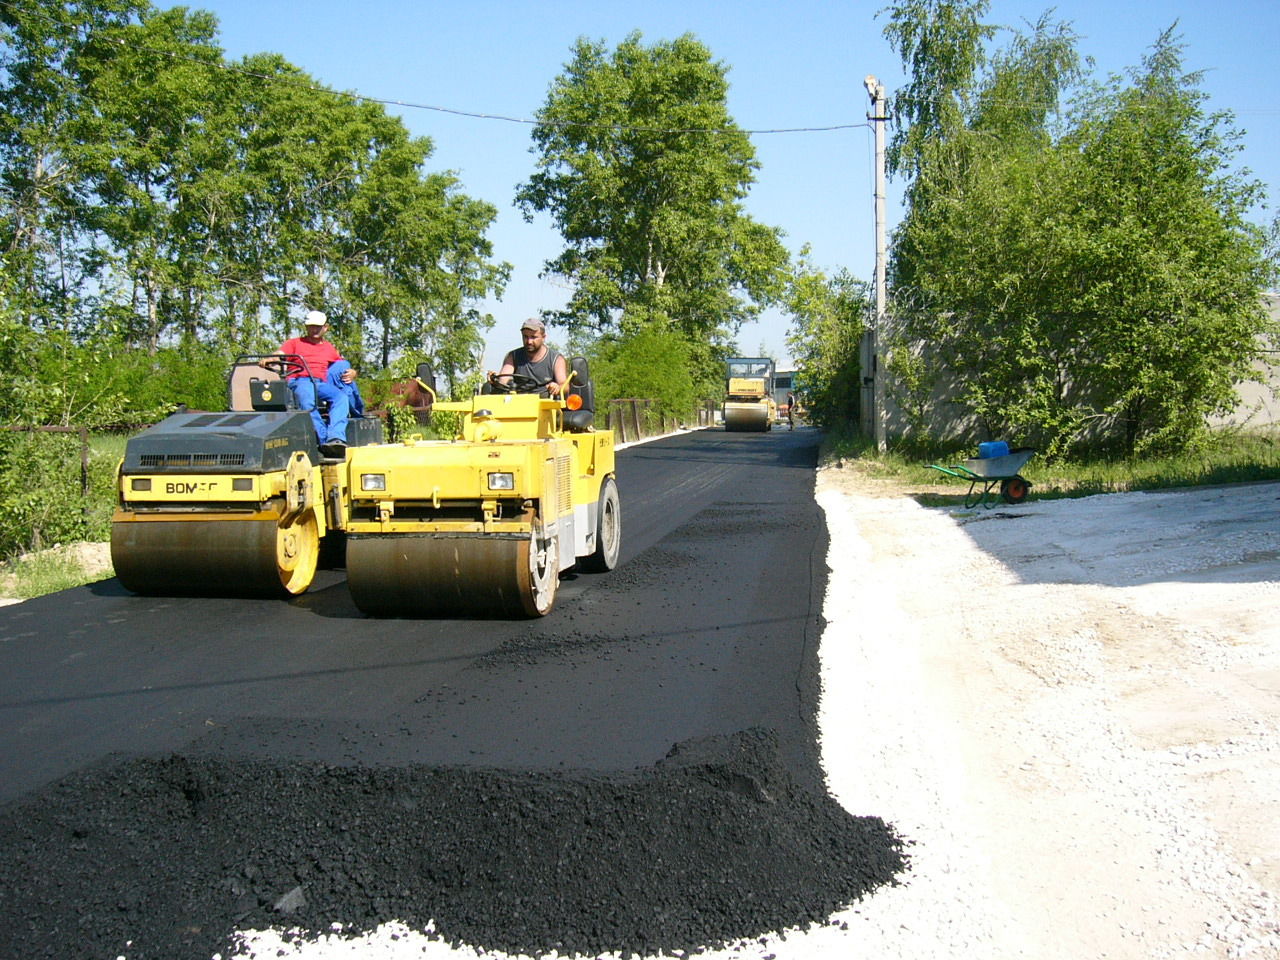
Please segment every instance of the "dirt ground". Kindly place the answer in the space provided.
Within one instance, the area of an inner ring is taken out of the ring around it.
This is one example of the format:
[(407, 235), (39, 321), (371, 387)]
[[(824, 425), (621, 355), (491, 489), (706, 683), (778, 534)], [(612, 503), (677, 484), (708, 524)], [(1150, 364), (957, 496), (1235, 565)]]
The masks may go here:
[[(42, 553), (61, 557), (81, 568), (88, 577), (103, 576), (109, 575), (111, 570), (110, 547), (108, 543), (80, 542), (51, 548)], [(0, 606), (20, 602), (20, 598), (17, 594), (17, 581), (13, 574), (0, 571)], [(28, 559), (34, 555), (28, 555), (23, 559)]]
[(914, 843), (912, 875), (902, 887), (877, 893), (856, 912), (863, 930), (856, 956), (1009, 957), (1280, 957), (1280, 625), (1280, 483), (1112, 495), (973, 510), (926, 508), (845, 468), (820, 470), (817, 493), (831, 527), (832, 573), (823, 641), (825, 758), (833, 792), (851, 812), (877, 811)]

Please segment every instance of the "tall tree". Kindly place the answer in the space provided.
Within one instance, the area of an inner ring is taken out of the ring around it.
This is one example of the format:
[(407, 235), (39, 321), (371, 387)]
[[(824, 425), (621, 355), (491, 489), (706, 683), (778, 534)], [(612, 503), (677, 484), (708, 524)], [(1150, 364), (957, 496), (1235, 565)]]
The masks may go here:
[(1236, 135), (1228, 117), (1204, 115), (1198, 75), (1182, 73), (1180, 50), (1171, 32), (1162, 36), (1129, 86), (1116, 78), (1081, 98), (1070, 118), (1055, 122), (1058, 102), (1080, 74), (1074, 34), (1044, 17), (975, 75), (957, 101), (967, 105), (952, 124), (916, 140), (907, 218), (897, 232), (891, 268), (894, 312), (904, 345), (924, 346), (960, 411), (986, 434), (1022, 437), (1052, 452), (1099, 439), (1127, 452), (1152, 447), (1185, 447), (1202, 434), (1206, 415), (1231, 406), (1234, 382), (1249, 376), (1266, 324), (1259, 298), (1268, 276), (1261, 232), (1246, 215), (1259, 196), (1259, 185), (1229, 171)]
[(845, 422), (858, 422), (860, 390), (859, 346), (871, 308), (871, 293), (868, 285), (841, 269), (833, 277), (813, 266), (805, 249), (789, 288), (786, 303), (793, 320), (787, 337), (788, 348), (800, 372), (798, 385), (812, 421), (829, 429)]
[(671, 326), (695, 343), (727, 340), (744, 321), (782, 294), (787, 258), (778, 230), (754, 222), (741, 207), (758, 166), (749, 137), (732, 121), (727, 108), (727, 70), (691, 35), (649, 46), (634, 32), (611, 52), (602, 44), (579, 38), (564, 72), (555, 79), (534, 131), (536, 171), (518, 190), (516, 203), (530, 221), (535, 213), (549, 213), (565, 238), (566, 251), (547, 263), (545, 272), (567, 278), (574, 290), (559, 319), (575, 327), (627, 333), (650, 321)]
[(0, 247), (9, 283), (5, 294), (14, 318), (36, 328), (69, 329), (80, 296), (95, 270), (94, 254), (82, 241), (92, 228), (86, 221), (85, 173), (79, 164), (77, 133), (90, 103), (83, 94), (80, 56), (86, 39), (102, 29), (123, 24), (151, 8), (145, 0), (101, 0), (72, 4), (55, 0), (31, 0), (22, 4), (0, 4)]
[(201, 143), (207, 132), (201, 116), (219, 74), (212, 67), (221, 61), (219, 52), (211, 43), (217, 27), (212, 15), (178, 8), (161, 13), (144, 13), (140, 23), (98, 28), (82, 49), (80, 70), (89, 107), (76, 123), (79, 156), (97, 198), (91, 220), (118, 253), (119, 271), (130, 292), (127, 337), (154, 353), (168, 326), (185, 320), (189, 326), (202, 305), (194, 294), (208, 285), (205, 255), (199, 243), (198, 217), (185, 208), (186, 191), (203, 176)]
[[(178, 8), (160, 13), (140, 0), (31, 0), (0, 5), (0, 309), (7, 321), (0, 337), (46, 354), (24, 365), (31, 375), (52, 379), (39, 393), (66, 397), (58, 409), (119, 423), (123, 395), (141, 420), (176, 390), (155, 385), (157, 379), (179, 380), (173, 388), (210, 380), (201, 358), (258, 350), (274, 347), (304, 304), (329, 310), (345, 350), (388, 363), (395, 355), (424, 353), (450, 372), (472, 359), (488, 319), (477, 304), (503, 287), (510, 266), (494, 262), (487, 234), (495, 207), (465, 195), (455, 175), (427, 171), (431, 141), (414, 138), (379, 105), (327, 89), (279, 56), (262, 54), (228, 64), (217, 45), (217, 22), (210, 14)], [(77, 349), (90, 349), (96, 359), (91, 383), (77, 374)]]

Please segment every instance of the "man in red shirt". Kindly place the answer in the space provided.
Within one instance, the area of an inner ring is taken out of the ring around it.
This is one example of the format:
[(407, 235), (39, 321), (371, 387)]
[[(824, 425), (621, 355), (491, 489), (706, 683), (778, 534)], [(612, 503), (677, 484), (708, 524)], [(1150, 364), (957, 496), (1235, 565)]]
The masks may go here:
[[(280, 354), (300, 356), (305, 362), (310, 376), (300, 371), (289, 374), (287, 382), (294, 394), (300, 409), (310, 411), (322, 452), (327, 456), (345, 456), (347, 423), (353, 412), (358, 416), (363, 413), (363, 402), (356, 384), (356, 373), (348, 361), (342, 358), (335, 346), (324, 338), (328, 329), (327, 317), (323, 312), (312, 310), (305, 317), (305, 336), (286, 340), (280, 347)], [(317, 409), (317, 397), (329, 401), (327, 424)]]

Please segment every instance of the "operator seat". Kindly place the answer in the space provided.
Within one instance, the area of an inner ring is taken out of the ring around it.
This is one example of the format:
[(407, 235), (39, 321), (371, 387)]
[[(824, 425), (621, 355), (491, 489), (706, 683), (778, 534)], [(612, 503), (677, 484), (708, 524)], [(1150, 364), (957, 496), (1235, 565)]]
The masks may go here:
[(581, 407), (577, 410), (565, 410), (563, 420), (566, 430), (573, 432), (588, 432), (592, 427), (594, 416), (594, 386), (590, 378), (588, 360), (584, 357), (576, 356), (569, 359), (570, 368), (573, 375), (567, 390), (567, 395), (580, 397), (582, 402)]

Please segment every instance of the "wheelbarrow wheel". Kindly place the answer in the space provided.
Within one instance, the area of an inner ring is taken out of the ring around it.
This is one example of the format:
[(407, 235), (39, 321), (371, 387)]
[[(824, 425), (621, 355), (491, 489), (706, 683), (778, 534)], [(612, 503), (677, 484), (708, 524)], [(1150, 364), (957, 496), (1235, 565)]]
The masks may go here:
[(1010, 504), (1016, 504), (1024, 502), (1029, 493), (1030, 483), (1020, 476), (1015, 476), (1002, 481), (1000, 487), (1001, 498)]

